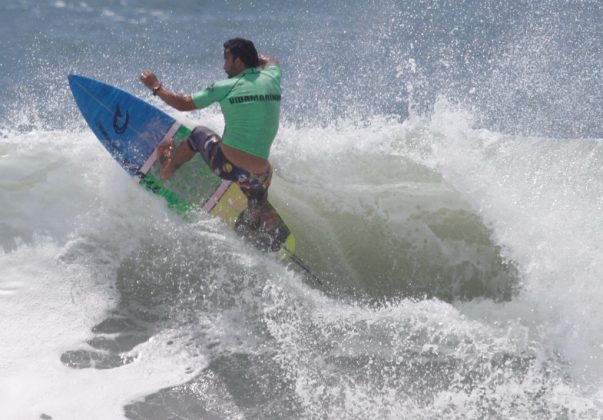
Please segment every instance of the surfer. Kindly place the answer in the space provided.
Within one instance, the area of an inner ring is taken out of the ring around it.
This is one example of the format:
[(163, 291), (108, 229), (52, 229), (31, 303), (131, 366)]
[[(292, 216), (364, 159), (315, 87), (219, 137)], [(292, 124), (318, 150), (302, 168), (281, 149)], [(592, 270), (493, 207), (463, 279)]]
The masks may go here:
[(166, 103), (179, 111), (190, 111), (207, 107), (216, 102), (220, 105), (226, 123), (222, 137), (205, 126), (197, 126), (188, 139), (175, 148), (172, 138), (159, 144), (157, 151), (161, 169), (160, 176), (166, 180), (182, 164), (193, 158), (195, 153), (199, 152), (211, 169), (220, 177), (237, 183), (248, 200), (247, 209), (238, 217), (235, 229), (244, 236), (253, 239), (257, 232), (269, 233), (271, 237), (271, 249), (277, 249), (275, 241), (282, 242), (286, 236), (284, 224), (267, 200), (267, 193), (272, 175), (272, 168), (268, 160), (270, 149), (279, 126), (281, 91), (281, 70), (275, 58), (258, 54), (253, 42), (239, 37), (224, 42), (224, 70), (229, 78), (214, 83), (205, 89), (190, 95), (170, 91), (151, 70), (143, 72), (140, 76), (141, 82)]

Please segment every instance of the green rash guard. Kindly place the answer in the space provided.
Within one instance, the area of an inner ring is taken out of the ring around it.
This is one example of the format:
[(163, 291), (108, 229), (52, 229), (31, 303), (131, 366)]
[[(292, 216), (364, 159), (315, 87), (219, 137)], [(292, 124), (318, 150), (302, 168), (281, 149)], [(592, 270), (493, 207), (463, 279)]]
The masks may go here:
[(248, 68), (236, 76), (225, 80), (219, 81), (207, 88), (192, 95), (192, 99), (195, 105), (199, 109), (207, 107), (215, 102), (219, 103), (225, 119), (225, 127), (222, 140), (223, 144), (267, 160), (271, 145), (277, 133), (279, 124), (281, 92), (280, 86), (281, 78), (281, 69), (276, 65), (271, 65), (265, 68)]

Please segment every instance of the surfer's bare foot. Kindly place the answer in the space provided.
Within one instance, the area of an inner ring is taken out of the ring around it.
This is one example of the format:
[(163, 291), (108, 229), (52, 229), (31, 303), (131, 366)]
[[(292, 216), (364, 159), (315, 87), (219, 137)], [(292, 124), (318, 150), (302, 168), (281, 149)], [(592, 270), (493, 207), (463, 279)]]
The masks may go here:
[(167, 179), (173, 174), (174, 170), (173, 158), (174, 156), (174, 141), (171, 139), (161, 142), (157, 147), (157, 154), (160, 165), (160, 175), (161, 179)]
[(258, 216), (259, 222), (259, 229), (264, 232), (270, 233), (276, 230), (279, 226), (281, 222), (281, 219), (277, 212), (273, 209), (269, 209), (266, 211), (261, 211), (259, 217)]
[(257, 207), (253, 209), (248, 208), (243, 212), (239, 216), (235, 224), (235, 231), (240, 235), (254, 244), (259, 249), (266, 251), (277, 251), (288, 236), (289, 231), (276, 211), (270, 206), (264, 207)]

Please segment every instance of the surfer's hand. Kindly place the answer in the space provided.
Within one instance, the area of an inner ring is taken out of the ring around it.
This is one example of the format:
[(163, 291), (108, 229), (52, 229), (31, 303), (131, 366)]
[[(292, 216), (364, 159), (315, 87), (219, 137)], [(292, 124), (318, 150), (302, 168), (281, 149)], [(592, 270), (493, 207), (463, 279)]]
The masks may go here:
[(139, 76), (139, 80), (148, 88), (152, 90), (156, 87), (159, 83), (157, 76), (151, 71), (145, 71)]
[(259, 67), (264, 68), (273, 65), (279, 65), (278, 61), (274, 58), (266, 55), (260, 54), (258, 58), (259, 60)]

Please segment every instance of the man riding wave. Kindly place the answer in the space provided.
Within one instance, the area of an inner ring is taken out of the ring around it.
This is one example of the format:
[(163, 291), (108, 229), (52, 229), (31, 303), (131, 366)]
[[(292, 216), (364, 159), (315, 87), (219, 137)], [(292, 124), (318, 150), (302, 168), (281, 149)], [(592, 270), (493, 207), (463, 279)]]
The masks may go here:
[(205, 89), (190, 95), (174, 92), (166, 88), (151, 71), (144, 71), (139, 78), (153, 93), (169, 105), (180, 111), (188, 111), (205, 108), (216, 102), (220, 104), (224, 116), (225, 126), (222, 137), (205, 126), (196, 126), (188, 139), (175, 148), (173, 139), (162, 142), (157, 149), (160, 165), (160, 177), (168, 179), (179, 166), (193, 158), (195, 153), (200, 153), (207, 164), (220, 178), (236, 182), (249, 201), (247, 208), (239, 217), (236, 224), (236, 231), (253, 240), (258, 232), (269, 233), (271, 243), (268, 247), (276, 251), (289, 232), (267, 200), (267, 191), (272, 177), (272, 168), (268, 160), (270, 149), (278, 130), (280, 115), (281, 87), (281, 69), (274, 58), (258, 54), (252, 41), (240, 38), (233, 38), (224, 43), (224, 69), (229, 78), (216, 82)]

